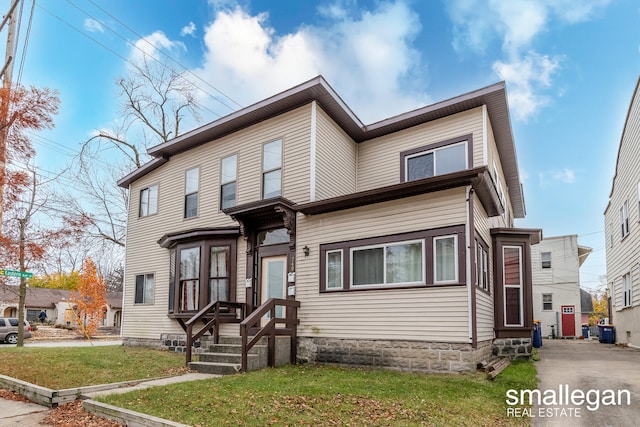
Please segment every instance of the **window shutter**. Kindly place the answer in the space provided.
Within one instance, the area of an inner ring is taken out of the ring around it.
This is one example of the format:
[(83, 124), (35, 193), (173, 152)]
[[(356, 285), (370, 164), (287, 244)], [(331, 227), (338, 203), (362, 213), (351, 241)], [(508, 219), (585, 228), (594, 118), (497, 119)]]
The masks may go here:
[(135, 303), (143, 303), (144, 287), (145, 276), (143, 275), (137, 275), (136, 277), (135, 294)]

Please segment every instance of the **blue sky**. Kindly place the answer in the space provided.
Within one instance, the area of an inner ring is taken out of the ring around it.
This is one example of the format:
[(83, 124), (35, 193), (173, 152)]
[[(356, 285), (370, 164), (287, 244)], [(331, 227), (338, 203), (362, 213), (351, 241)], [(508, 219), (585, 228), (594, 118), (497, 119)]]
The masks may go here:
[[(20, 83), (58, 89), (62, 103), (55, 129), (34, 136), (38, 165), (45, 176), (60, 169), (96, 129), (113, 128), (119, 118), (115, 78), (124, 72), (128, 61), (140, 56), (142, 50), (155, 56), (162, 52), (189, 71), (202, 90), (200, 102), (205, 106), (200, 123), (190, 121), (192, 128), (228, 113), (239, 104), (245, 106), (322, 73), (365, 124), (505, 80), (507, 84), (513, 127), (527, 207), (527, 218), (516, 223), (520, 227), (542, 228), (545, 236), (578, 234), (580, 243), (595, 250), (581, 270), (583, 288), (597, 288), (599, 275), (605, 274), (604, 225), (603, 214), (611, 187), (617, 149), (631, 96), (640, 71), (640, 6), (635, 0), (520, 0), (376, 1), (334, 0), (313, 2), (253, 0), (39, 0), (33, 10), (33, 18)], [(25, 0), (18, 52), (22, 53), (32, 1)], [(7, 11), (10, 1), (2, 0), (0, 6)]]

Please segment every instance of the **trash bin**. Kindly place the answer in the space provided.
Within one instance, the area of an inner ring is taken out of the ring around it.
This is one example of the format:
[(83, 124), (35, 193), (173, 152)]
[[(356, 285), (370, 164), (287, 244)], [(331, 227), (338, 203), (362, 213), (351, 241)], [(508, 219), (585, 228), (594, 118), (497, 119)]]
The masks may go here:
[(599, 325), (599, 339), (600, 343), (604, 343), (613, 344), (615, 343), (615, 327), (612, 325)]
[(542, 345), (542, 340), (541, 321), (539, 320), (534, 320), (533, 342), (533, 347), (536, 348), (540, 348)]
[(582, 326), (582, 338), (586, 340), (590, 339), (589, 338), (589, 324), (587, 323), (583, 323)]

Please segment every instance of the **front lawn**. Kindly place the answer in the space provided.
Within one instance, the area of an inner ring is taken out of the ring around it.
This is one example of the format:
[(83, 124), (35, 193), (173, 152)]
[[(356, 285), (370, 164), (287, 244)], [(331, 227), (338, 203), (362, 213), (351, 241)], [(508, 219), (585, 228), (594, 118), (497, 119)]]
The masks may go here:
[(390, 425), (479, 426), (522, 425), (527, 419), (507, 418), (505, 399), (507, 389), (537, 388), (535, 369), (532, 362), (514, 363), (494, 380), (489, 382), (483, 374), (447, 375), (422, 374), (351, 369), (323, 366), (291, 366), (275, 369), (265, 369), (247, 374), (146, 389), (121, 395), (106, 396), (98, 399), (106, 403), (195, 426), (245, 425), (250, 426), (279, 425), (317, 425), (386, 426)]
[(26, 347), (0, 348), (0, 374), (15, 378), (55, 390), (85, 386), (167, 376), (180, 372), (184, 372), (185, 356), (164, 351), (122, 346), (96, 346), (94, 347)]

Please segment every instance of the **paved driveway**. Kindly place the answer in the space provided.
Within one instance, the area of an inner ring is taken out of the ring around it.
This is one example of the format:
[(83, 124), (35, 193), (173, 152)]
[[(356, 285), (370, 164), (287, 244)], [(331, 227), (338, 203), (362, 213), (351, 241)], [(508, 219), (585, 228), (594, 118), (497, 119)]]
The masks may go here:
[[(534, 426), (640, 426), (640, 350), (599, 343), (597, 340), (545, 340), (539, 352), (541, 359), (536, 364), (540, 381), (538, 388), (543, 398), (540, 405), (536, 404), (531, 414)], [(562, 404), (552, 404), (554, 398)]]

